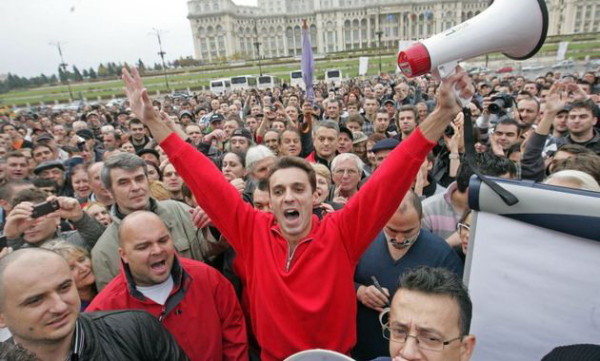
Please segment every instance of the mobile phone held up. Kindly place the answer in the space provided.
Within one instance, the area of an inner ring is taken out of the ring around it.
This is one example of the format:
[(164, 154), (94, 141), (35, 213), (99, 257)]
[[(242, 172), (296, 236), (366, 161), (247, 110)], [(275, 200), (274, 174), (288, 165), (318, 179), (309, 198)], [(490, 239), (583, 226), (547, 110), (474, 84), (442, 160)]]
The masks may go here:
[(59, 200), (51, 200), (53, 201), (48, 201), (40, 203), (35, 205), (31, 216), (33, 218), (38, 218), (53, 212), (59, 209), (60, 207), (58, 201)]

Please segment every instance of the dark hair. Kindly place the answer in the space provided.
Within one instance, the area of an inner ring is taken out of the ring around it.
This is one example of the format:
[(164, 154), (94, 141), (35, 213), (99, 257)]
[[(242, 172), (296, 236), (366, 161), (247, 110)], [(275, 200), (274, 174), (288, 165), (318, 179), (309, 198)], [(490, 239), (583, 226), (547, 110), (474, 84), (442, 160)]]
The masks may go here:
[[(517, 171), (515, 163), (507, 158), (498, 156), (488, 152), (481, 153), (477, 153), (474, 166), (484, 175), (495, 177), (499, 177), (508, 173), (511, 177), (515, 177)], [(457, 177), (456, 176), (457, 189), (462, 193), (466, 192), (471, 177), (474, 173), (464, 158), (463, 158), (459, 167)]]
[(158, 165), (151, 161), (146, 160), (144, 161), (148, 167), (149, 166), (150, 166), (154, 168), (159, 176), (159, 180), (162, 181), (163, 178), (162, 173)]
[(311, 188), (313, 192), (316, 190), (316, 174), (312, 166), (305, 160), (301, 158), (290, 156), (285, 156), (276, 160), (270, 169), (269, 174), (267, 180), (268, 189), (270, 189), (270, 179), (273, 174), (277, 171), (283, 169), (293, 168), (297, 168), (303, 171), (307, 174)]
[(142, 121), (140, 119), (136, 118), (132, 118), (128, 123), (128, 127), (131, 127), (132, 124), (143, 125)]
[(224, 161), (224, 157), (228, 154), (234, 154), (238, 159), (238, 160), (245, 169), (246, 166), (245, 161), (246, 157), (245, 153), (243, 153), (235, 151), (229, 151), (225, 153), (224, 152), (222, 160), (223, 159)]
[(560, 151), (566, 152), (574, 155), (581, 154), (595, 154), (595, 152), (594, 151), (583, 146), (578, 144), (564, 144), (557, 149), (557, 152)]
[(403, 105), (398, 109), (397, 114), (398, 116), (400, 112), (408, 111), (411, 111), (413, 114), (415, 121), (418, 119), (418, 112), (416, 106), (408, 104), (407, 105)]
[(518, 122), (514, 119), (509, 116), (502, 116), (498, 121), (496, 127), (499, 125), (511, 125), (516, 126), (517, 130), (518, 134), (519, 133), (521, 128)]
[(472, 303), (467, 289), (460, 278), (455, 273), (443, 268), (435, 268), (427, 266), (422, 266), (411, 270), (404, 274), (400, 279), (398, 291), (404, 289), (429, 294), (444, 296), (448, 296), (456, 302), (459, 309), (459, 316), (458, 325), (461, 336), (469, 335), (472, 315)]
[(35, 143), (35, 144), (32, 148), (32, 156), (36, 149), (41, 148), (45, 148), (49, 149), (53, 154), (54, 152), (54, 151), (50, 145), (46, 143)]
[(14, 188), (15, 186), (19, 186), (32, 185), (32, 182), (28, 180), (15, 179), (7, 182), (0, 186), (0, 200), (9, 201), (11, 200), (14, 195)]
[(552, 166), (552, 174), (562, 170), (576, 170), (581, 171), (590, 175), (600, 184), (600, 156), (593, 153), (579, 153), (567, 158), (553, 161)]
[(33, 203), (40, 203), (45, 201), (48, 196), (46, 192), (37, 188), (29, 188), (20, 191), (16, 195), (11, 202), (11, 206), (14, 207), (20, 203), (25, 201)]
[(22, 153), (22, 152), (18, 150), (13, 150), (15, 151), (11, 151), (5, 154), (3, 157), (6, 160), (8, 160), (8, 158), (26, 158), (27, 160), (27, 156)]
[(55, 181), (51, 179), (35, 178), (33, 182), (34, 187), (40, 189), (38, 188), (53, 187), (56, 195), (58, 192), (58, 185)]
[(587, 99), (585, 100), (574, 100), (574, 101), (570, 103), (571, 107), (571, 111), (572, 110), (576, 108), (583, 108), (590, 111), (592, 115), (592, 117), (598, 117), (597, 112), (597, 107), (595, 103), (591, 99)]
[(359, 124), (362, 127), (364, 123), (364, 118), (359, 114), (352, 114), (350, 115), (349, 115), (346, 121), (346, 124), (350, 122), (354, 122)]

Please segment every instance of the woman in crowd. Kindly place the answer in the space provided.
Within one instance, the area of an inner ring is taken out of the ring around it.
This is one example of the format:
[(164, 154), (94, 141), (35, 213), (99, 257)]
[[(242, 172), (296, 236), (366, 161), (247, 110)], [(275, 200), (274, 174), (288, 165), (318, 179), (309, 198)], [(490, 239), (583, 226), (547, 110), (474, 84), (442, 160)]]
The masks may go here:
[(246, 179), (247, 171), (245, 167), (245, 154), (231, 151), (226, 153), (223, 157), (222, 165), (221, 169), (224, 176), (238, 191), (246, 201), (252, 201), (251, 193), (246, 193)]
[(103, 225), (107, 226), (112, 223), (112, 219), (106, 207), (102, 204), (98, 202), (88, 202), (83, 209), (88, 215), (96, 220)]
[(135, 149), (132, 143), (128, 141), (124, 141), (120, 147), (120, 150), (124, 152), (128, 152), (134, 154), (135, 154)]
[(88, 173), (86, 168), (82, 165), (76, 165), (71, 171), (70, 179), (72, 188), (73, 188), (75, 198), (83, 205), (87, 202), (92, 190), (90, 186)]
[(149, 182), (158, 181), (162, 181), (162, 174), (159, 167), (153, 162), (151, 161), (145, 161), (146, 165), (147, 165), (148, 177)]
[(82, 248), (65, 241), (54, 241), (42, 246), (62, 256), (67, 261), (81, 301), (81, 311), (84, 311), (97, 294), (95, 283), (95, 276), (93, 270), (89, 252)]

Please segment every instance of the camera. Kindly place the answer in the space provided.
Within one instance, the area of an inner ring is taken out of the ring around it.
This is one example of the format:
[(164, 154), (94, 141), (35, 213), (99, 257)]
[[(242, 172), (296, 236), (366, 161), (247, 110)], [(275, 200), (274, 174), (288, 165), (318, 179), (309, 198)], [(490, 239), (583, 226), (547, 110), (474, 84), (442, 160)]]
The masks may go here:
[(503, 115), (507, 114), (506, 113), (505, 109), (513, 107), (513, 100), (511, 96), (505, 93), (501, 93), (496, 95), (491, 98), (491, 104), (488, 105), (488, 111), (492, 114)]

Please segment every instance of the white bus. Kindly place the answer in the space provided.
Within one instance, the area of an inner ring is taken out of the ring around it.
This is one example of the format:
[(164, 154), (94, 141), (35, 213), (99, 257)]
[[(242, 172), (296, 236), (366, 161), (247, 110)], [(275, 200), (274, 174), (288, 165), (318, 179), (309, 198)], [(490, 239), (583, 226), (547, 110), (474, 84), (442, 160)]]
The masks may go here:
[(296, 70), (298, 71), (294, 71), (290, 72), (290, 86), (293, 87), (299, 87), (304, 90), (305, 90), (306, 86), (302, 76), (302, 71), (300, 70)]
[(228, 93), (231, 89), (231, 82), (229, 78), (223, 78), (219, 79), (215, 79), (210, 82), (210, 90), (213, 94), (218, 95)]
[(231, 90), (233, 91), (238, 90), (251, 89), (256, 88), (257, 84), (257, 80), (256, 77), (248, 75), (245, 75), (241, 76), (231, 77)]
[(331, 85), (332, 84), (336, 87), (340, 87), (341, 85), (342, 80), (343, 76), (342, 75), (342, 71), (338, 69), (331, 69), (325, 71), (325, 81), (327, 85)]
[(273, 90), (276, 86), (280, 86), (282, 81), (278, 78), (274, 76), (268, 75), (262, 75), (257, 78), (258, 82), (258, 86), (257, 84), (258, 89), (269, 89)]

